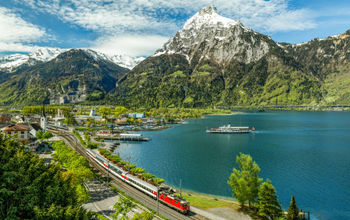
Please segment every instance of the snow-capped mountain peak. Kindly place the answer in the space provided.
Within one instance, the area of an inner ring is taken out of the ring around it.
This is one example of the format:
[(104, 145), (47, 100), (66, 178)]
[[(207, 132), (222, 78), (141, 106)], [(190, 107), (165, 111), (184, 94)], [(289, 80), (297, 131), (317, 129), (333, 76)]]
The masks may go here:
[(271, 46), (276, 44), (267, 36), (263, 35), (243, 26), (240, 22), (222, 16), (218, 14), (216, 8), (213, 6), (208, 6), (198, 12), (186, 21), (182, 29), (176, 33), (176, 35), (163, 45), (163, 48), (157, 51), (154, 56), (177, 54), (185, 57), (190, 64), (195, 60), (197, 64), (203, 59), (211, 60), (224, 66), (234, 60), (245, 63), (249, 63), (254, 62), (262, 58), (270, 50)]
[(14, 54), (6, 56), (0, 58), (0, 69), (8, 70), (11, 71), (11, 70), (20, 66), (24, 64), (31, 66), (36, 64), (39, 62), (47, 62), (53, 59), (63, 52), (67, 50), (64, 49), (54, 48), (45, 47), (41, 47), (28, 54)]
[[(55, 58), (60, 54), (69, 50), (70, 49), (51, 48), (41, 47), (28, 54), (14, 54), (6, 56), (0, 58), (0, 70), (7, 71), (11, 71), (18, 67), (22, 65), (32, 66), (40, 62), (47, 62)], [(81, 49), (91, 56), (97, 60), (107, 60), (125, 68), (131, 69), (146, 58), (143, 57), (132, 57), (125, 55), (109, 55), (90, 49)]]
[(104, 54), (104, 53), (89, 49), (82, 49), (97, 60), (100, 59), (107, 60), (112, 62), (120, 66), (125, 68), (132, 69), (138, 64), (146, 58), (143, 57), (133, 57), (126, 55), (116, 54), (118, 55), (110, 55)]
[(213, 6), (209, 6), (202, 9), (202, 10), (198, 12), (188, 20), (186, 22), (183, 27), (183, 30), (188, 30), (193, 28), (198, 29), (202, 27), (204, 25), (222, 25), (223, 27), (227, 27), (236, 25), (240, 25), (242, 24), (238, 21), (233, 20), (222, 16), (217, 13), (217, 9)]
[(40, 48), (35, 51), (29, 54), (28, 56), (32, 59), (33, 59), (45, 62), (49, 61), (53, 59), (59, 55), (61, 53), (65, 51), (66, 51), (66, 49), (52, 48)]

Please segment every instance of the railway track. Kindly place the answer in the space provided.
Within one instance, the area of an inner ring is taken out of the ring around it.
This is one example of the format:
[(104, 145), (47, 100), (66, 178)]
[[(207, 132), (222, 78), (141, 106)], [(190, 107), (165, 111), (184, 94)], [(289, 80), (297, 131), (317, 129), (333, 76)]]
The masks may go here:
[[(155, 211), (157, 211), (157, 201), (135, 188), (124, 182), (118, 178), (112, 175), (95, 161), (87, 155), (84, 147), (80, 143), (75, 136), (68, 132), (59, 130), (49, 129), (49, 131), (65, 139), (69, 146), (87, 159), (92, 167), (97, 170), (103, 175), (109, 177), (111, 183), (115, 185), (119, 189), (128, 195), (150, 208)], [(169, 207), (159, 202), (159, 213), (164, 216), (171, 219), (179, 219), (183, 220), (190, 219), (197, 219), (204, 220), (209, 219), (205, 217), (190, 211), (186, 216)]]

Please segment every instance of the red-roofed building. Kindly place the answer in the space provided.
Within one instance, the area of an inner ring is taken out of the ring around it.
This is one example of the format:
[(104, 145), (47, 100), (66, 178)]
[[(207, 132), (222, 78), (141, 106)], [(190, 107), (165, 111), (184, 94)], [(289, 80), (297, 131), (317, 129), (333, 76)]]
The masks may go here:
[(0, 116), (0, 124), (6, 124), (10, 123), (11, 119), (11, 117), (7, 116)]

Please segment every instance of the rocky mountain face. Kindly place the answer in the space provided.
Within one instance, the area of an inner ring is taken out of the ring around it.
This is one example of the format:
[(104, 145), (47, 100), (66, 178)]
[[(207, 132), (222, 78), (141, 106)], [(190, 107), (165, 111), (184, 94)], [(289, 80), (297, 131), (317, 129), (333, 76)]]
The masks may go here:
[(246, 64), (260, 60), (265, 54), (269, 52), (271, 48), (276, 47), (276, 45), (269, 37), (255, 32), (243, 26), (239, 21), (236, 21), (220, 16), (212, 5), (203, 9), (188, 20), (180, 31), (164, 45), (162, 49), (158, 50), (154, 56), (177, 54), (185, 56), (189, 63), (199, 63), (204, 59), (209, 59), (222, 66), (226, 66), (233, 60)]
[(120, 79), (117, 85), (117, 89), (108, 97), (111, 102), (120, 102), (126, 105), (157, 107), (167, 107), (182, 106), (187, 107), (210, 106), (255, 105), (276, 105), (317, 103), (322, 99), (323, 93), (322, 82), (317, 75), (307, 71), (307, 67), (293, 56), (295, 50), (288, 50), (286, 45), (282, 47), (267, 36), (256, 32), (243, 26), (240, 22), (225, 18), (219, 15), (214, 7), (210, 6), (203, 9), (188, 20), (180, 31), (152, 56), (143, 61), (130, 72)]
[(24, 68), (19, 68), (14, 72), (6, 74), (12, 74), (7, 80), (3, 80), (0, 84), (0, 104), (40, 104), (44, 102), (52, 104), (60, 104), (73, 102), (92, 101), (97, 101), (102, 100), (109, 91), (113, 90), (118, 79), (130, 69), (121, 67), (110, 61), (92, 55), (91, 51), (77, 49), (73, 49), (62, 53), (48, 62), (38, 64)]
[(334, 36), (329, 37), (325, 39), (315, 39), (309, 42), (304, 43), (295, 45), (288, 44), (284, 44), (280, 45), (285, 49), (285, 51), (289, 54), (298, 62), (306, 68), (306, 70), (311, 72), (318, 77), (322, 79), (326, 79), (329, 74), (338, 71), (341, 67), (349, 64), (350, 60), (350, 30), (346, 32), (346, 33)]

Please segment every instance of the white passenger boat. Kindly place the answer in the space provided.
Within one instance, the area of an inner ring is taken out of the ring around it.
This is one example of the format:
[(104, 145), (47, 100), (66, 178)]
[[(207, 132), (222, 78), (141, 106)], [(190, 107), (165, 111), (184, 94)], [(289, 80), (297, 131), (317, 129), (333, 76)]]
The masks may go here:
[(250, 127), (234, 127), (229, 124), (229, 125), (218, 127), (220, 128), (212, 128), (206, 131), (208, 133), (250, 133), (250, 132), (255, 130), (254, 126), (251, 131), (249, 128)]

